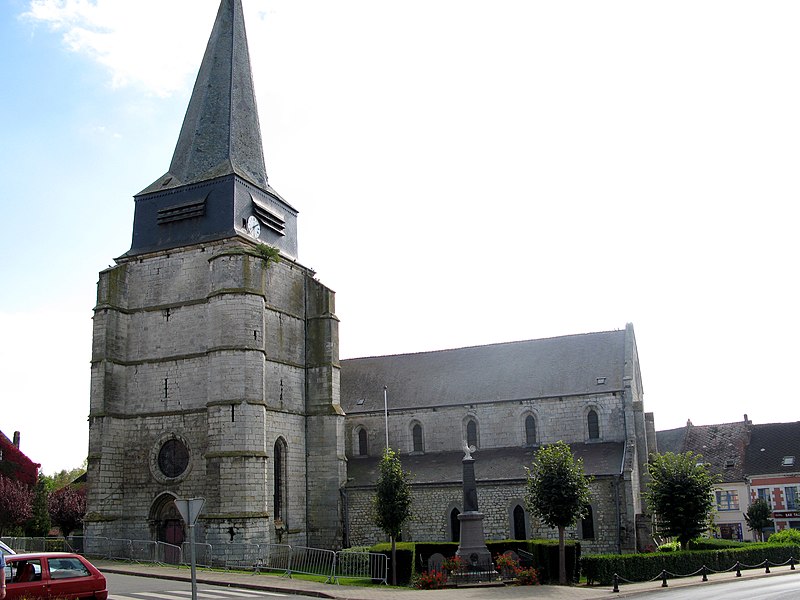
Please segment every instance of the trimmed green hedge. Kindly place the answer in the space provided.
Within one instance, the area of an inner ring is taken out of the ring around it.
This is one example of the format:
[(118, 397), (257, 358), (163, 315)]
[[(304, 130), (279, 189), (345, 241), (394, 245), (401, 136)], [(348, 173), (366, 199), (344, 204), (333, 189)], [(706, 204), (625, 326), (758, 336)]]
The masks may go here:
[[(538, 570), (541, 583), (558, 582), (558, 540), (499, 540), (486, 542), (492, 558), (509, 550), (517, 551), (521, 549), (533, 555), (532, 566)], [(397, 544), (397, 570), (398, 584), (406, 584), (410, 582), (413, 575), (427, 570), (428, 559), (435, 553), (440, 553), (446, 558), (455, 555), (459, 544), (455, 542), (405, 542)], [(580, 543), (573, 541), (566, 541), (566, 564), (568, 576), (574, 581), (579, 580), (580, 554)], [(391, 558), (391, 544), (383, 543), (372, 547), (369, 551), (382, 553)], [(388, 570), (391, 574), (391, 563)]]
[(795, 561), (800, 560), (800, 545), (780, 545), (765, 543), (752, 543), (746, 547), (717, 550), (693, 550), (663, 553), (616, 555), (587, 555), (580, 559), (581, 571), (586, 576), (588, 584), (612, 585), (614, 572), (627, 581), (647, 581), (658, 577), (662, 570), (679, 575), (686, 575), (696, 572), (704, 565), (714, 571), (726, 571), (739, 562), (743, 567), (757, 565), (766, 560), (776, 564), (784, 563), (794, 556)]

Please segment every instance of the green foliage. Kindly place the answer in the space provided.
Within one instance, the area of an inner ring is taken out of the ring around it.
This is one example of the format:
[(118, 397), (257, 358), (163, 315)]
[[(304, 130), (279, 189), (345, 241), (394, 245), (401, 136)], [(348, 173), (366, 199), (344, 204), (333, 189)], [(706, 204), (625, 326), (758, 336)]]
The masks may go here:
[(715, 538), (700, 537), (690, 541), (688, 547), (689, 550), (716, 550), (730, 548), (738, 548), (748, 546), (750, 543), (741, 542), (734, 540)]
[(386, 449), (379, 465), (379, 475), (373, 500), (375, 524), (390, 537), (397, 539), (405, 522), (411, 517), (411, 507), (412, 501), (410, 483), (410, 473), (403, 470), (397, 453), (391, 449)]
[(39, 473), (39, 481), (43, 481), (46, 487), (48, 493), (56, 491), (65, 487), (71, 484), (82, 475), (86, 472), (86, 460), (83, 465), (69, 470), (63, 470), (50, 476)]
[(764, 529), (773, 526), (773, 522), (771, 518), (771, 509), (764, 498), (759, 498), (752, 502), (744, 516), (748, 527), (752, 531), (758, 531), (759, 537), (763, 542)]
[(257, 245), (255, 249), (256, 254), (264, 260), (268, 264), (271, 262), (279, 262), (280, 252), (277, 248), (275, 248), (262, 243)]
[(657, 528), (662, 535), (677, 538), (682, 548), (686, 549), (688, 542), (708, 529), (711, 512), (714, 506), (712, 492), (719, 478), (710, 473), (707, 465), (699, 461), (702, 457), (691, 452), (677, 454), (669, 453), (653, 455), (648, 466), (650, 481), (644, 495), (650, 508), (657, 517)]
[(516, 585), (527, 586), (532, 585), (536, 585), (540, 584), (538, 571), (531, 567), (526, 568), (517, 568), (515, 578), (514, 580)]
[(392, 584), (397, 585), (397, 578), (395, 550), (395, 541), (400, 534), (404, 523), (411, 517), (411, 508), (412, 500), (410, 482), (410, 472), (403, 471), (398, 454), (387, 447), (379, 464), (379, 474), (373, 503), (375, 524), (391, 538), (392, 546), (391, 566), (392, 570)]
[(680, 544), (676, 541), (671, 542), (667, 542), (660, 545), (657, 550), (659, 552), (675, 552), (680, 550)]
[(35, 494), (32, 507), (32, 517), (25, 523), (25, 535), (28, 537), (44, 537), (48, 535), (51, 527), (51, 521), (48, 510), (48, 492), (47, 483), (44, 479), (40, 477), (35, 487)]
[(592, 479), (584, 474), (582, 459), (575, 460), (568, 445), (560, 441), (554, 444), (543, 446), (536, 452), (532, 468), (526, 468), (527, 475), (526, 503), (530, 512), (536, 516), (548, 526), (562, 528), (574, 525), (577, 520), (585, 516), (590, 498), (589, 484)]
[(773, 534), (768, 539), (768, 543), (775, 544), (794, 544), (800, 546), (800, 530), (794, 529), (785, 529), (781, 531)]
[(680, 575), (697, 572), (703, 565), (715, 571), (722, 571), (732, 568), (738, 560), (743, 569), (750, 565), (761, 565), (766, 558), (776, 564), (785, 563), (793, 556), (797, 557), (800, 547), (791, 545), (775, 545), (764, 543), (751, 543), (739, 548), (716, 550), (679, 551), (671, 553), (588, 555), (581, 558), (581, 571), (586, 576), (588, 584), (612, 585), (614, 572), (626, 580), (636, 582), (650, 580), (657, 577), (663, 570)]
[(535, 454), (532, 468), (526, 468), (527, 475), (526, 490), (526, 504), (530, 512), (547, 525), (558, 528), (559, 536), (559, 584), (567, 584), (566, 559), (564, 541), (566, 527), (573, 525), (586, 514), (590, 499), (589, 485), (592, 479), (584, 474), (582, 459), (574, 458), (568, 445), (561, 440), (556, 443), (541, 447)]

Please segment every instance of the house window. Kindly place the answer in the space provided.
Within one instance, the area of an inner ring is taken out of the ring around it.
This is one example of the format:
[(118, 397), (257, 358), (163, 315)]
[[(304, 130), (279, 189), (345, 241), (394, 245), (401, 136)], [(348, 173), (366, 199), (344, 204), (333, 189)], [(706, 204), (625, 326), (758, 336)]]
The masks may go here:
[[(536, 424), (535, 419), (532, 415), (528, 415), (525, 419), (525, 446), (532, 446), (536, 444)], [(525, 539), (523, 538), (515, 538), (518, 539)]]
[(726, 511), (739, 510), (739, 505), (738, 492), (734, 490), (725, 490), (721, 491), (717, 491), (716, 494), (717, 510), (722, 511)]
[(765, 500), (770, 509), (772, 508), (772, 500), (769, 492), (769, 488), (757, 488), (757, 498), (760, 499)]
[(423, 444), (422, 429), (421, 425), (419, 423), (415, 423), (412, 428), (412, 446), (413, 452), (423, 452), (424, 450)]
[(365, 428), (361, 427), (358, 431), (358, 440), (357, 444), (358, 448), (358, 452), (357, 452), (359, 456), (367, 456), (368, 452), (367, 437), (367, 432)]
[(513, 540), (527, 540), (527, 532), (524, 509), (518, 503), (513, 510)]
[(589, 439), (599, 439), (600, 436), (599, 431), (599, 421), (598, 416), (596, 411), (592, 409), (588, 412), (587, 419), (588, 435)]
[(476, 448), (478, 447), (477, 424), (475, 420), (471, 419), (467, 422), (466, 433), (467, 431), (467, 442), (468, 446), (473, 446)]
[(791, 487), (785, 487), (785, 508), (788, 510), (798, 510), (800, 507), (800, 503), (798, 503), (798, 486), (793, 486)]
[(580, 525), (581, 535), (581, 539), (594, 539), (595, 535), (594, 529), (593, 512), (591, 505), (587, 506), (587, 512), (585, 517), (581, 519)]
[(274, 497), (273, 514), (275, 522), (280, 521), (284, 524), (286, 523), (286, 509), (288, 496), (287, 487), (287, 449), (285, 441), (280, 437), (276, 442), (274, 448)]

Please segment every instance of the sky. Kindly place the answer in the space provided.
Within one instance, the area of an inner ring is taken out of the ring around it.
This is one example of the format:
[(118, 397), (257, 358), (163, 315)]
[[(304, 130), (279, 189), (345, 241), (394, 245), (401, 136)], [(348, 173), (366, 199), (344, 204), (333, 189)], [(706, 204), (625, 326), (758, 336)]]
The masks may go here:
[[(797, 256), (800, 179), (800, 2), (727, 1), (343, 0), (243, 0), (270, 185), (299, 211), (299, 259), (336, 293), (342, 358), (433, 350), (635, 327), (647, 410), (655, 414), (656, 429), (740, 421), (746, 413), (756, 424), (800, 420), (795, 376), (800, 335)], [(99, 272), (130, 248), (134, 195), (166, 172), (219, 3), (215, 0), (0, 0), (0, 283), (0, 431), (21, 431), (21, 449), (49, 474), (81, 465), (87, 454), (92, 311)]]

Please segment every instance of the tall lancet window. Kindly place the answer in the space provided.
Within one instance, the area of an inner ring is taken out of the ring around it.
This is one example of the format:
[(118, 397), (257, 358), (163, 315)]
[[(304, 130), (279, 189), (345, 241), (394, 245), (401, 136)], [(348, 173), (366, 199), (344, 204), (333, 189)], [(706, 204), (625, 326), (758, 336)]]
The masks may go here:
[(589, 439), (600, 439), (599, 426), (599, 421), (597, 412), (593, 409), (588, 412), (587, 419), (588, 435)]
[(476, 448), (478, 448), (478, 441), (477, 422), (473, 419), (469, 419), (466, 426), (466, 432), (467, 444)]
[(288, 500), (287, 477), (287, 448), (286, 443), (282, 438), (278, 438), (274, 447), (274, 458), (273, 462), (274, 472), (274, 480), (273, 517), (275, 522), (280, 521), (286, 526), (286, 512)]
[(536, 445), (536, 424), (535, 419), (532, 415), (528, 415), (525, 419), (525, 445), (529, 447)]

